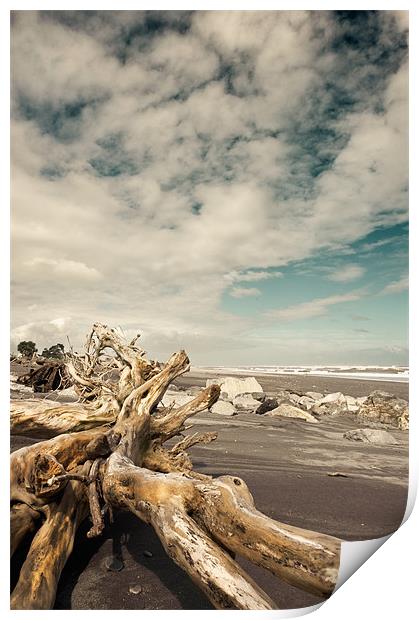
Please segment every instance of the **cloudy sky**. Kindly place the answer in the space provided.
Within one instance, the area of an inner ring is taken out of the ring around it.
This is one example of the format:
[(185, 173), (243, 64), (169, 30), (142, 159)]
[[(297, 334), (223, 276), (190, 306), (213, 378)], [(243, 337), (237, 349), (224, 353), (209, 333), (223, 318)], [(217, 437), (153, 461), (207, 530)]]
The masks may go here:
[(77, 349), (95, 319), (120, 328), (129, 336), (140, 330), (143, 344), (152, 357), (163, 358), (182, 346), (196, 364), (407, 364), (407, 231), (408, 209), (407, 123), (408, 119), (407, 12), (158, 12), (20, 11), (12, 16), (12, 346), (29, 337), (41, 348), (70, 338)]

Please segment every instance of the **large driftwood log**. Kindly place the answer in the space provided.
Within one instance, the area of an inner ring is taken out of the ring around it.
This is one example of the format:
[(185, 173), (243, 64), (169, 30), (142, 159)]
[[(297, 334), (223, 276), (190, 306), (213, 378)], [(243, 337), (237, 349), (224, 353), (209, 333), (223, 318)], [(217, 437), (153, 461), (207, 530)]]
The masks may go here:
[[(61, 406), (52, 401), (20, 401), (13, 405), (11, 419), (12, 432), (37, 436), (46, 440), (11, 454), (11, 547), (13, 553), (29, 533), (35, 533), (11, 600), (13, 609), (46, 609), (53, 606), (60, 573), (72, 550), (77, 526), (89, 514), (93, 524), (87, 536), (101, 535), (105, 510), (128, 510), (154, 528), (167, 553), (205, 593), (217, 609), (274, 609), (276, 605), (243, 570), (232, 557), (237, 553), (296, 587), (323, 597), (329, 596), (335, 586), (339, 564), (340, 541), (335, 538), (277, 522), (259, 512), (244, 481), (231, 475), (214, 478), (195, 472), (186, 450), (193, 445), (216, 440), (217, 433), (196, 433), (183, 437), (168, 449), (166, 441), (183, 433), (188, 418), (212, 406), (219, 396), (219, 386), (212, 385), (187, 404), (176, 409), (157, 407), (170, 383), (189, 368), (189, 359), (184, 351), (175, 354), (163, 365), (146, 360), (143, 350), (135, 345), (136, 339), (127, 344), (115, 330), (96, 323), (88, 337), (84, 356), (71, 355), (67, 363), (81, 402)], [(114, 353), (105, 357), (105, 348)]]

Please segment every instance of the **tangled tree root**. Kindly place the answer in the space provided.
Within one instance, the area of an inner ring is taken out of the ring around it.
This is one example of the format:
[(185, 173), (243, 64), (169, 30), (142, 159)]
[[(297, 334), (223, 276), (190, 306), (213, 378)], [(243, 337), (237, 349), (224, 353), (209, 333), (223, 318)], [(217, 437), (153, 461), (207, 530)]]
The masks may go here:
[[(83, 356), (70, 355), (67, 368), (84, 402), (59, 406), (51, 401), (19, 401), (13, 409), (11, 419), (12, 432), (49, 438), (36, 444), (17, 451), (11, 455), (11, 553), (18, 548), (27, 533), (36, 532), (12, 594), (12, 609), (47, 609), (53, 606), (60, 574), (71, 552), (78, 525), (89, 515), (93, 523), (88, 536), (99, 536), (103, 529), (103, 515), (106, 509), (130, 511), (154, 528), (167, 553), (205, 593), (217, 609), (275, 609), (276, 605), (243, 570), (232, 557), (236, 552), (300, 589), (325, 597), (329, 596), (335, 586), (339, 564), (340, 541), (332, 537), (277, 522), (259, 512), (244, 481), (231, 475), (214, 478), (195, 472), (186, 450), (193, 445), (211, 442), (217, 438), (216, 432), (184, 436), (171, 448), (164, 446), (167, 440), (183, 433), (188, 418), (212, 406), (219, 397), (219, 386), (211, 385), (190, 402), (176, 409), (156, 409), (170, 383), (190, 367), (185, 351), (177, 352), (163, 365), (147, 360), (135, 340), (128, 343), (114, 330), (100, 324), (94, 324)], [(113, 355), (104, 357), (104, 349), (112, 349)]]

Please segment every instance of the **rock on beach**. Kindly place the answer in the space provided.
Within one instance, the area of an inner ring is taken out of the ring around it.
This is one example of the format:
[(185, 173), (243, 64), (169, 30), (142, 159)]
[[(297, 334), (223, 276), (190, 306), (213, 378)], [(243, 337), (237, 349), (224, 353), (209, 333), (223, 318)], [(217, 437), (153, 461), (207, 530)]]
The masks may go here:
[(300, 419), (304, 420), (311, 423), (318, 423), (317, 419), (309, 413), (297, 407), (283, 403), (276, 408), (263, 415), (274, 417), (286, 417)]
[(263, 394), (263, 388), (255, 378), (256, 377), (248, 377), (243, 379), (234, 377), (225, 377), (218, 379), (208, 379), (206, 382), (206, 388), (213, 384), (219, 384), (222, 393), (226, 393), (228, 400), (232, 400), (237, 396), (244, 394), (260, 393)]
[(398, 443), (396, 439), (388, 432), (380, 429), (375, 429), (365, 428), (363, 429), (357, 429), (348, 431), (343, 434), (343, 438), (350, 440), (381, 445), (389, 445)]
[(210, 409), (211, 413), (227, 416), (233, 416), (238, 414), (234, 406), (228, 401), (218, 400)]
[(409, 429), (409, 409), (408, 402), (389, 393), (376, 390), (370, 394), (361, 407), (358, 414), (359, 419), (380, 423), (404, 430)]

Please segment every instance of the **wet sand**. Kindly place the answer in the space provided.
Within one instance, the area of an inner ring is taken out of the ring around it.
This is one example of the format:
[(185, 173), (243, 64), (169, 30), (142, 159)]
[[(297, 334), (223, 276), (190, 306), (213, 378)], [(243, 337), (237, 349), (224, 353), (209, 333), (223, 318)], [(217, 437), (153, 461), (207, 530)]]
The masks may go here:
[[(396, 430), (390, 430), (399, 443), (394, 446), (377, 446), (343, 440), (343, 431), (362, 426), (349, 416), (329, 418), (316, 425), (289, 419), (282, 420), (250, 414), (242, 414), (230, 418), (202, 412), (191, 421), (194, 431), (219, 430), (218, 440), (206, 446), (195, 446), (190, 451), (196, 470), (216, 476), (228, 473), (240, 476), (246, 481), (260, 510), (279, 521), (337, 536), (346, 540), (360, 540), (381, 537), (396, 530), (403, 517), (407, 496), (408, 474), (408, 433)], [(211, 605), (189, 579), (167, 556), (152, 529), (129, 514), (117, 514), (114, 525), (108, 525), (102, 537), (92, 540), (86, 539), (87, 523), (78, 532), (75, 550), (65, 568), (58, 589), (56, 609), (212, 609)], [(262, 588), (266, 590), (282, 609), (314, 605), (319, 599), (287, 585), (265, 571), (239, 558), (240, 563)], [(365, 395), (376, 388), (406, 396), (407, 384), (385, 382), (385, 388), (377, 386), (380, 382), (371, 382), (361, 390), (362, 381), (326, 377), (328, 392), (339, 391), (355, 396)], [(271, 392), (281, 388), (305, 391), (314, 388), (325, 391), (317, 377), (291, 377), (287, 384), (282, 377), (264, 377), (259, 380), (265, 390)], [(124, 568), (119, 572), (108, 572), (102, 562), (112, 553), (123, 560)], [(175, 381), (180, 385), (203, 385), (206, 378), (187, 375)], [(12, 450), (35, 441), (29, 438), (13, 437)], [(16, 578), (19, 566), (19, 555), (12, 564), (12, 579)], [(130, 594), (130, 585), (141, 585), (140, 594)], [(332, 477), (327, 474), (341, 472), (348, 477)], [(152, 557), (145, 556), (143, 551), (151, 551)]]

